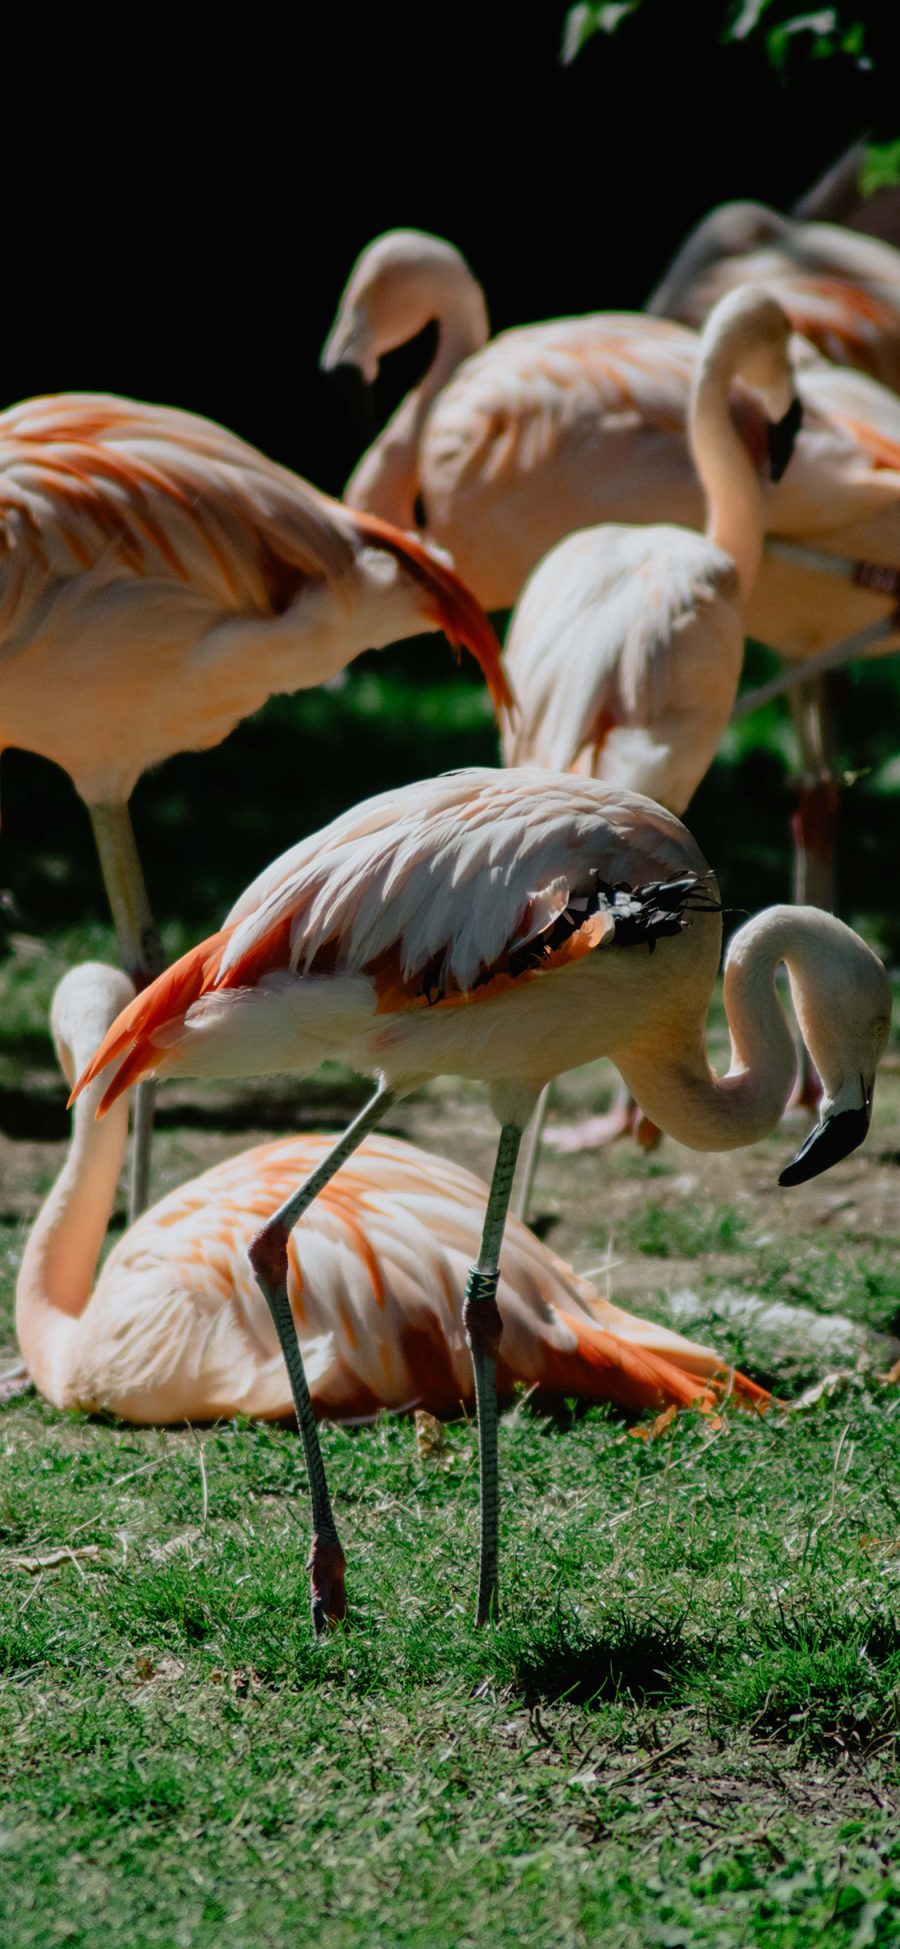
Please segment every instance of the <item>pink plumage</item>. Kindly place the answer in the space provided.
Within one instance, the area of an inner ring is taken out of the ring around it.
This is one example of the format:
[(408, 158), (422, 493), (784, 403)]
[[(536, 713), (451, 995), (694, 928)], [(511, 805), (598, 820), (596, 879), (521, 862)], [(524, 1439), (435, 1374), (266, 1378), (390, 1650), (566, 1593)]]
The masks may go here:
[(433, 626), (446, 627), (478, 656), (498, 702), (506, 694), (492, 630), (458, 578), (414, 541), (366, 514), (358, 517), (220, 426), (186, 412), (103, 395), (66, 395), (28, 401), (0, 415), (0, 745), (17, 744), (63, 764), (88, 804), (126, 801), (141, 771), (180, 749), (206, 749), (274, 692), (317, 685), (360, 651)]
[[(173, 1190), (135, 1223), (97, 1271), (98, 1250), (113, 1202), (127, 1132), (124, 1100), (98, 1125), (88, 1098), (77, 1105), (75, 1138), (63, 1173), (32, 1228), (17, 1286), (17, 1328), (26, 1363), (38, 1387), (59, 1406), (112, 1411), (132, 1421), (162, 1423), (240, 1413), (274, 1418), (291, 1412), (290, 1386), (272, 1319), (251, 1268), (248, 1249), (258, 1229), (327, 1153), (331, 1139), (315, 1135), (293, 1137), (246, 1151)], [(472, 1368), (462, 1320), (465, 1272), (478, 1247), (487, 1187), (467, 1171), (403, 1142), (378, 1135), (369, 1138), (296, 1226), (289, 1247), (288, 1292), (316, 1412), (333, 1418), (366, 1420), (383, 1408), (455, 1413), (472, 1398)], [(632, 1410), (714, 1400), (731, 1387), (745, 1401), (762, 1402), (766, 1395), (705, 1348), (612, 1306), (520, 1223), (511, 1220), (503, 1250), (500, 1295), (504, 1324), (499, 1383), (503, 1397), (520, 1381), (548, 1395), (615, 1401)], [(53, 1027), (61, 1059), (70, 1074), (129, 988), (117, 971), (89, 964), (66, 975), (54, 1000)]]

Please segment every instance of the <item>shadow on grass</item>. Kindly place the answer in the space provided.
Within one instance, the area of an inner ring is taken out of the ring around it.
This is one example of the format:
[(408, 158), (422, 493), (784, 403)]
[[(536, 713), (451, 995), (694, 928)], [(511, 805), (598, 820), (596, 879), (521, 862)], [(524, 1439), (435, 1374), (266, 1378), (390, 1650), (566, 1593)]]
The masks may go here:
[[(155, 1122), (159, 1129), (193, 1129), (235, 1134), (242, 1131), (301, 1132), (332, 1128), (339, 1131), (371, 1096), (371, 1085), (366, 1079), (319, 1079), (306, 1077), (295, 1089), (256, 1089), (241, 1083), (231, 1099), (224, 1099), (217, 1093), (207, 1101), (198, 1100), (167, 1104), (164, 1093), (156, 1109)], [(0, 1132), (18, 1141), (65, 1143), (70, 1133), (70, 1118), (61, 1086), (54, 1084), (53, 1089), (0, 1087)], [(389, 1120), (384, 1125), (385, 1134), (391, 1134), (392, 1126)]]
[(633, 1619), (623, 1616), (611, 1618), (604, 1632), (588, 1636), (568, 1632), (562, 1621), (551, 1633), (522, 1640), (511, 1637), (500, 1651), (501, 1663), (508, 1667), (504, 1674), (528, 1704), (564, 1700), (584, 1706), (619, 1700), (626, 1696), (638, 1703), (664, 1699), (694, 1663), (697, 1648), (685, 1641), (681, 1620)]

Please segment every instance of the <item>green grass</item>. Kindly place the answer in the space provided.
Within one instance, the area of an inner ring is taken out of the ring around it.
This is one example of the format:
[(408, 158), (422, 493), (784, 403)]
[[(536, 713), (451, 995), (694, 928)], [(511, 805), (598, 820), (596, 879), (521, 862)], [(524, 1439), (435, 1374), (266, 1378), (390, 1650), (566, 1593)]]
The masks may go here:
[(682, 1256), (686, 1257), (713, 1252), (733, 1251), (741, 1248), (748, 1225), (748, 1218), (730, 1206), (722, 1206), (709, 1211), (690, 1206), (664, 1206), (652, 1200), (631, 1219), (626, 1229), (627, 1242), (633, 1250), (659, 1257)]
[[(900, 1863), (889, 1819), (900, 1697), (897, 1404), (863, 1388), (837, 1415), (733, 1417), (720, 1429), (687, 1414), (658, 1442), (638, 1442), (597, 1410), (563, 1428), (518, 1409), (502, 1425), (504, 1620), (482, 1635), (471, 1628), (476, 1512), (473, 1430), (452, 1426), (442, 1460), (420, 1461), (408, 1422), (325, 1434), (350, 1563), (351, 1625), (319, 1645), (310, 1640), (305, 1579), (306, 1510), (298, 1442), (289, 1431), (242, 1425), (174, 1434), (89, 1423), (26, 1400), (5, 1410), (0, 1518), (0, 1848), (0, 1935), (9, 1948), (94, 1940), (97, 1921), (129, 1945), (286, 1943), (314, 1917), (328, 1946), (575, 1943), (720, 1945), (891, 1942), (900, 1926)], [(35, 1572), (22, 1565), (67, 1543), (96, 1554)]]
[[(900, 1488), (900, 1395), (866, 1374), (805, 1413), (682, 1415), (656, 1440), (636, 1440), (611, 1412), (538, 1415), (521, 1401), (501, 1424), (503, 1613), (495, 1629), (472, 1629), (478, 1500), (474, 1429), (454, 1424), (438, 1458), (420, 1458), (411, 1423), (390, 1418), (367, 1430), (326, 1429), (323, 1439), (349, 1564), (350, 1625), (317, 1645), (309, 1635), (307, 1504), (299, 1443), (292, 1431), (242, 1424), (167, 1433), (55, 1413), (32, 1395), (0, 1410), (0, 1934), (5, 1949), (93, 1948), (99, 1927), (130, 1949), (285, 1949), (310, 1937), (334, 1949), (821, 1949), (883, 1949), (900, 1942)], [(781, 1200), (773, 1181), (789, 1143), (783, 1130), (725, 1177), (669, 1146), (651, 1160), (622, 1145), (610, 1158), (549, 1161), (543, 1181), (563, 1251), (596, 1263), (600, 1216), (648, 1277), (695, 1284), (712, 1315), (690, 1330), (767, 1378), (754, 1348), (711, 1310), (717, 1285), (896, 1327), (895, 1241), (882, 1215), (900, 1092), (886, 1073), (872, 1135), (882, 1160), (826, 1180), (826, 1195), (853, 1204), (823, 1234), (812, 1192)], [(66, 1128), (43, 1017), (54, 980), (72, 958), (111, 951), (102, 929), (62, 934), (37, 955), (26, 943), (0, 968), (0, 1109), (31, 1117), (30, 1186), (47, 1184)], [(303, 1115), (340, 1115), (359, 1083), (334, 1073), (290, 1097), (288, 1085), (227, 1098), (230, 1137)], [(167, 1183), (197, 1167), (224, 1096), (198, 1094), (165, 1105), (156, 1168)], [(443, 1088), (419, 1104), (481, 1169), (488, 1135), (484, 1100)], [(0, 1231), (0, 1345), (9, 1345), (13, 1281), (24, 1228), (12, 1202)], [(598, 1070), (569, 1086), (589, 1108)], [(652, 1315), (653, 1291), (626, 1301)], [(816, 1376), (798, 1360), (791, 1385)]]

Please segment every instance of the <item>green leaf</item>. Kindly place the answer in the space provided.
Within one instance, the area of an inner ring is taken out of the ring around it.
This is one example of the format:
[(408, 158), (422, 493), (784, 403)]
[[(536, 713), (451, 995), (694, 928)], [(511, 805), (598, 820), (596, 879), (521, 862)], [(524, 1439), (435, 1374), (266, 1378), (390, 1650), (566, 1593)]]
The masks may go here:
[(869, 196), (882, 187), (889, 187), (900, 181), (900, 140), (893, 140), (883, 144), (868, 144), (859, 182), (864, 196)]
[(588, 41), (597, 33), (611, 34), (615, 32), (623, 20), (636, 11), (642, 0), (582, 0), (582, 4), (578, 4), (570, 8), (565, 19), (560, 59), (564, 65), (571, 64)]
[(767, 8), (772, 4), (772, 0), (742, 0), (737, 15), (725, 31), (724, 40), (742, 40), (755, 30)]

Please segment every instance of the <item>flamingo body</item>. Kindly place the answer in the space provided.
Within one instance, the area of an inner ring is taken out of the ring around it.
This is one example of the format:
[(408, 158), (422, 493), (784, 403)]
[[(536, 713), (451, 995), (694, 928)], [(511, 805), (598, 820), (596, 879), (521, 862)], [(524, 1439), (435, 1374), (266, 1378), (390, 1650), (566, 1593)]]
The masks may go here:
[(87, 804), (126, 802), (141, 771), (179, 750), (211, 747), (274, 692), (318, 685), (360, 651), (444, 622), (496, 670), (488, 628), (457, 579), (413, 542), (340, 506), (227, 431), (190, 413), (102, 395), (66, 395), (28, 401), (0, 415), (0, 743), (34, 750), (64, 766)]
[(241, 897), (222, 931), (186, 954), (122, 1011), (79, 1079), (76, 1094), (115, 1062), (100, 1113), (141, 1075), (303, 1072), (336, 1054), (402, 1093), (428, 1077), (451, 1072), (487, 1082), (500, 1122), (525, 1125), (544, 1082), (566, 1068), (609, 1054), (653, 1122), (698, 1149), (723, 1149), (753, 1141), (776, 1124), (794, 1076), (794, 1048), (772, 984), (779, 959), (787, 960), (805, 1039), (826, 1085), (825, 1122), (837, 1101), (855, 1105), (854, 1142), (866, 1134), (868, 1095), (890, 1020), (890, 988), (880, 961), (841, 922), (814, 909), (773, 908), (737, 933), (728, 959), (735, 1010), (733, 1068), (724, 1079), (712, 1074), (705, 1049), (705, 1018), (718, 964), (721, 927), (712, 878), (693, 838), (677, 818), (652, 801), (590, 779), (526, 768), (456, 772), (368, 800), (282, 856)]
[(704, 911), (659, 943), (654, 955), (615, 949), (614, 887), (670, 881), (706, 882), (708, 868), (692, 837), (674, 816), (636, 794), (612, 792), (595, 781), (526, 770), (462, 770), (368, 800), (281, 857), (241, 897), (221, 933), (186, 956), (126, 1010), (98, 1053), (89, 1074), (122, 1055), (108, 1099), (142, 1073), (251, 1074), (286, 1068), (302, 1072), (339, 1053), (363, 1072), (379, 1071), (393, 1087), (410, 1087), (414, 1080), (449, 1072), (535, 1091), (558, 1070), (611, 1052), (629, 1037), (636, 1019), (649, 1024), (665, 989), (667, 1012), (674, 994), (712, 986), (721, 938), (718, 913)]
[(530, 578), (516, 607), (506, 647), (506, 662), (519, 705), (504, 734), (504, 752), (510, 764), (534, 764), (601, 777), (613, 788), (637, 790), (681, 813), (704, 775), (729, 716), (740, 677), (745, 642), (737, 569), (727, 553), (691, 531), (660, 525), (632, 528), (612, 525), (571, 535), (555, 548)]
[[(570, 354), (563, 360), (534, 327), (530, 357), (520, 342), (529, 331), (505, 333), (465, 368), (432, 409), (423, 437), (419, 480), (429, 535), (449, 550), (461, 574), (489, 609), (512, 606), (537, 562), (568, 533), (601, 523), (663, 524), (702, 529), (705, 504), (687, 442), (687, 416), (699, 340), (677, 325), (627, 316), (598, 319), (589, 335), (574, 320)], [(900, 404), (895, 394), (865, 375), (821, 362), (799, 367), (796, 384), (804, 415), (790, 467), (777, 485), (766, 481), (764, 420), (745, 389), (734, 388), (734, 420), (759, 467), (764, 529), (835, 555), (900, 567)], [(747, 608), (746, 629), (788, 658), (800, 658), (839, 641), (888, 613), (884, 596), (765, 555)], [(363, 504), (351, 482), (350, 500)]]

